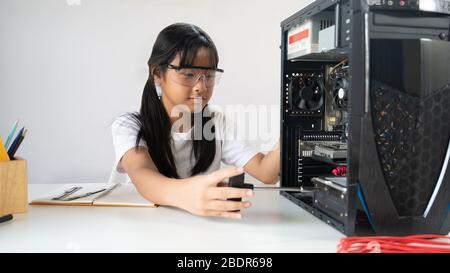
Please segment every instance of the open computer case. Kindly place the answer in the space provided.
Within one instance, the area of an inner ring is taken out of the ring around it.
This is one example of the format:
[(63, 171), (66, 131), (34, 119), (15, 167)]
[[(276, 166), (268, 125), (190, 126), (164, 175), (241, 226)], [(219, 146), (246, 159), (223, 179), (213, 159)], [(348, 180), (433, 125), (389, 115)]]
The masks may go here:
[(450, 230), (450, 170), (449, 166), (450, 148), (450, 0), (391, 0), (317, 0), (283, 21), (281, 27), (281, 186), (311, 189), (303, 192), (281, 191), (282, 195), (346, 235), (403, 235), (429, 233), (448, 234)]

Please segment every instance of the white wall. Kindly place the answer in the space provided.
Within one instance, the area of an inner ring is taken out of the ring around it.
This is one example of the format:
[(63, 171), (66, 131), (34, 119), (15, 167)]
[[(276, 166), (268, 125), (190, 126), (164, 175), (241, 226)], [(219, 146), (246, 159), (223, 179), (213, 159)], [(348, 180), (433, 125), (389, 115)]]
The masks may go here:
[[(121, 112), (139, 109), (141, 94), (147, 75), (147, 61), (156, 36), (163, 27), (175, 22), (187, 22), (196, 24), (209, 33), (219, 49), (220, 65), (226, 72), (220, 85), (216, 88), (212, 103), (221, 105), (242, 104), (279, 105), (280, 41), (280, 22), (312, 1), (292, 0), (277, 1), (239, 0), (218, 1), (208, 0), (46, 0), (0, 0), (0, 133), (4, 140), (13, 122), (18, 118), (29, 128), (29, 134), (17, 154), (29, 160), (29, 183), (103, 182), (107, 180), (114, 158), (110, 129), (113, 118)], [(278, 127), (271, 129), (274, 140), (279, 136)]]

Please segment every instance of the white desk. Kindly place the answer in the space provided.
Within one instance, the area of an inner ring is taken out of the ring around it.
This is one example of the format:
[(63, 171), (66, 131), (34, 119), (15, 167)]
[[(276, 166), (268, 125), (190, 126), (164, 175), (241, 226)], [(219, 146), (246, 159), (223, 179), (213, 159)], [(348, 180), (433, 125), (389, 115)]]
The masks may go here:
[[(0, 224), (0, 252), (19, 252), (23, 251), (40, 252), (335, 252), (342, 234), (309, 214), (282, 196), (277, 191), (255, 190), (255, 195), (251, 200), (254, 206), (243, 211), (243, 218), (239, 220), (231, 220), (218, 218), (200, 217), (178, 209), (166, 207), (150, 208), (99, 207), (39, 206), (30, 206), (28, 213), (15, 215), (13, 220)], [(61, 184), (29, 184), (29, 200), (62, 186)]]

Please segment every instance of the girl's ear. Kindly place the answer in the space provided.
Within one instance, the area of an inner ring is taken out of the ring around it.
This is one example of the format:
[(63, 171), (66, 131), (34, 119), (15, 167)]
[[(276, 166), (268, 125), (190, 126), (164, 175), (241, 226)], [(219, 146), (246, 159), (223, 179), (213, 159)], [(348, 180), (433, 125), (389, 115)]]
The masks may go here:
[(159, 78), (160, 77), (154, 76), (154, 80), (155, 86), (161, 86), (161, 82)]
[(162, 79), (160, 70), (158, 68), (154, 68), (150, 73), (152, 74), (149, 76), (153, 77), (154, 82), (156, 86), (160, 86), (161, 84)]
[(159, 69), (154, 69), (151, 76), (153, 77), (154, 82), (156, 90), (158, 97), (161, 97), (162, 95), (161, 80), (162, 82), (161, 74)]

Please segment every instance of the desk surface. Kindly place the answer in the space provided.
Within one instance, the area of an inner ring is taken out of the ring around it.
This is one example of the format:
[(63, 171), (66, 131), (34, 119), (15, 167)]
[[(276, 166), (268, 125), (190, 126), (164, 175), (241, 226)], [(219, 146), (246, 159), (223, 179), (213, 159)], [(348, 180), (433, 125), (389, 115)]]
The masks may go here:
[[(339, 240), (343, 235), (331, 227), (325, 224), (280, 195), (278, 191), (256, 190), (255, 195), (251, 200), (254, 206), (243, 211), (243, 219), (233, 220), (195, 216), (179, 209), (167, 207), (149, 208), (44, 206), (30, 206), (28, 213), (14, 215), (14, 220), (0, 224), (0, 252), (19, 252), (23, 251), (38, 252), (335, 252)], [(29, 184), (29, 200), (62, 186), (61, 184)]]

